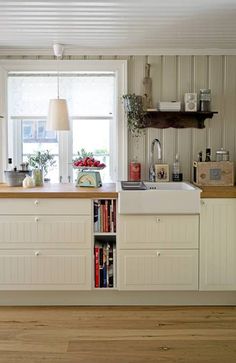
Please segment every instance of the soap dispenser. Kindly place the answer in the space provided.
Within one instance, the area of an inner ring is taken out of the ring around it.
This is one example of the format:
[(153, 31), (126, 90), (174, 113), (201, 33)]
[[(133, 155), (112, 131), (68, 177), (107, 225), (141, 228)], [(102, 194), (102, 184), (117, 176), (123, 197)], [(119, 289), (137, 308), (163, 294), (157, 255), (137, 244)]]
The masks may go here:
[(180, 165), (179, 158), (178, 154), (176, 154), (174, 164), (173, 162), (172, 178), (173, 181), (178, 182), (182, 181), (183, 176), (181, 172), (180, 174)]

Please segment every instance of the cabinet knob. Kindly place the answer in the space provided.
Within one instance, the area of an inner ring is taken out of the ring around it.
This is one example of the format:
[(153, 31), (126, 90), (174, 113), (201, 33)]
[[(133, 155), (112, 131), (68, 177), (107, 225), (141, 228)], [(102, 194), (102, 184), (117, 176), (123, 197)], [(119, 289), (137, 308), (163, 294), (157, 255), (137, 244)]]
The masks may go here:
[(35, 256), (39, 256), (40, 252), (41, 251), (36, 251), (35, 254)]
[(34, 203), (36, 207), (37, 206), (39, 205), (39, 201), (37, 200), (36, 199)]
[(158, 250), (156, 253), (156, 254), (158, 258), (161, 254)]
[(40, 218), (39, 217), (35, 217), (35, 222), (39, 222)]
[(156, 219), (157, 224), (158, 223), (162, 220), (158, 217)]

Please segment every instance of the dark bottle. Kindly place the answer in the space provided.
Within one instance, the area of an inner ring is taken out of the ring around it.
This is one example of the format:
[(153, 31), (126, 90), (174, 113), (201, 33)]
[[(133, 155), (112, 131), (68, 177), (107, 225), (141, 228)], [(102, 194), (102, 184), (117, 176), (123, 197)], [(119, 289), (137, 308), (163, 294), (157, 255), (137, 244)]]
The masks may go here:
[(206, 148), (206, 155), (205, 162), (210, 162), (211, 160), (211, 149), (210, 148)]
[(202, 152), (201, 150), (198, 154), (198, 162), (202, 162)]

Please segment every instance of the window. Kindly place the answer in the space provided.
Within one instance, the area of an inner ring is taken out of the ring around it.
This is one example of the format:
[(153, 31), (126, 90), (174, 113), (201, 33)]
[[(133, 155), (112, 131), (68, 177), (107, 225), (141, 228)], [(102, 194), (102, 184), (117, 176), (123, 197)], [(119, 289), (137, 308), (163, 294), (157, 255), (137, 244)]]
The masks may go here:
[(57, 74), (53, 72), (41, 72), (16, 72), (9, 72), (8, 83), (8, 111), (9, 119), (8, 156), (13, 158), (13, 163), (19, 167), (22, 161), (27, 161), (28, 156), (39, 150), (49, 150), (54, 156), (56, 163), (48, 172), (48, 176), (53, 182), (75, 180), (76, 172), (72, 167), (72, 161), (82, 149), (93, 153), (95, 158), (104, 162), (107, 166), (101, 173), (103, 182), (115, 181), (117, 177), (117, 140), (118, 131), (117, 112), (117, 73), (109, 71), (67, 72), (60, 73), (60, 97), (67, 99), (71, 123), (71, 131), (58, 133), (46, 130), (46, 121), (49, 99), (55, 98), (57, 90)]

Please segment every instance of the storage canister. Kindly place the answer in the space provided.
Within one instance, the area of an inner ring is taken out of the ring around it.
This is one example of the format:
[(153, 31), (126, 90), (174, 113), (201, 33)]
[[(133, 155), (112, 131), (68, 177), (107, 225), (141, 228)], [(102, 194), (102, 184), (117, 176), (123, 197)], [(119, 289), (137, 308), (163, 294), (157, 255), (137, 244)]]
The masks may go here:
[(222, 148), (216, 151), (216, 160), (217, 162), (222, 161), (229, 161), (229, 151), (226, 151), (226, 150)]
[(200, 111), (210, 111), (211, 92), (211, 90), (209, 89), (200, 89), (200, 99), (199, 97), (200, 103)]

